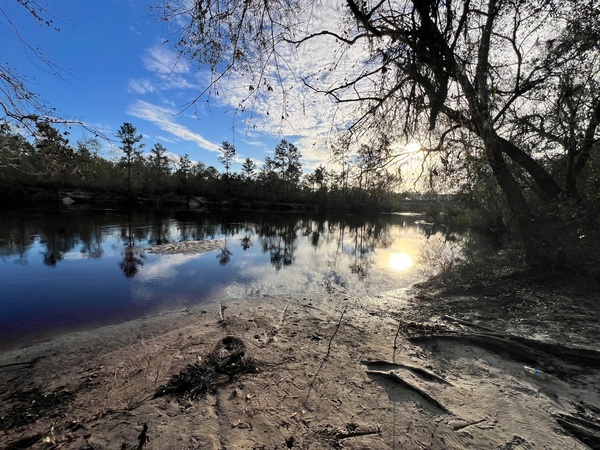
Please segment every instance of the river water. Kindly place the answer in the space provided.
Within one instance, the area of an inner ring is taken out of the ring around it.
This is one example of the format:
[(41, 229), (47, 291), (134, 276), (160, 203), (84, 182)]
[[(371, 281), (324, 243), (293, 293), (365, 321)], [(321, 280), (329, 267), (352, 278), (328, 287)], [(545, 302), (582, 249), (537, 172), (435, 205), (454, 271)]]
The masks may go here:
[[(470, 236), (434, 227), (417, 214), (343, 215), (312, 215), (288, 213), (264, 214), (242, 213), (221, 214), (186, 211), (141, 211), (100, 210), (96, 211), (24, 211), (0, 213), (0, 348), (8, 348), (63, 333), (121, 322), (160, 312), (198, 305), (209, 300), (232, 298), (253, 298), (266, 295), (308, 295), (323, 294), (334, 289), (354, 295), (375, 295), (379, 292), (406, 287), (438, 270), (460, 256), (460, 248)], [(199, 240), (220, 240), (219, 249), (203, 254), (156, 254), (148, 252), (148, 248), (156, 245)]]

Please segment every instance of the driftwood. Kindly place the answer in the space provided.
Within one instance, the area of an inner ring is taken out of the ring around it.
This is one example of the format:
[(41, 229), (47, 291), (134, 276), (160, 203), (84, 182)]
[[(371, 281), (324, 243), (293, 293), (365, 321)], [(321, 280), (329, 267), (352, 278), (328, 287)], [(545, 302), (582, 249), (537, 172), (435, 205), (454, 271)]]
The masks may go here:
[(422, 368), (405, 364), (393, 362), (382, 360), (375, 359), (373, 360), (362, 360), (360, 363), (369, 366), (389, 366), (406, 369), (410, 371), (415, 373), (425, 379), (429, 381), (435, 381), (444, 384), (449, 385), (453, 385), (443, 378), (437, 375)]
[(506, 354), (515, 360), (531, 364), (535, 364), (539, 361), (539, 356), (532, 354), (532, 349), (537, 350), (569, 362), (587, 366), (600, 367), (600, 352), (588, 349), (569, 347), (562, 345), (543, 342), (532, 339), (511, 335), (491, 333), (443, 333), (437, 334), (409, 337), (410, 342), (425, 342), (438, 340), (459, 341), (465, 341), (488, 349), (497, 352)]
[(417, 386), (414, 385), (399, 376), (398, 374), (393, 371), (383, 371), (367, 370), (366, 373), (368, 374), (382, 376), (391, 380), (415, 392), (432, 404), (446, 413), (450, 413), (450, 411), (441, 403), (425, 391)]
[(554, 417), (557, 423), (568, 433), (594, 450), (600, 450), (600, 424), (579, 417), (562, 414), (556, 414)]

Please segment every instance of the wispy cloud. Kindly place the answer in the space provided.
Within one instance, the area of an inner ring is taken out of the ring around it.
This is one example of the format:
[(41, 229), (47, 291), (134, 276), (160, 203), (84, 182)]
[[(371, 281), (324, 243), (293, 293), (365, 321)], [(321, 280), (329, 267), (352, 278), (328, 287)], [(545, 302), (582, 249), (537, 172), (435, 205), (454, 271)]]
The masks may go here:
[(178, 54), (174, 51), (165, 46), (159, 45), (155, 45), (147, 50), (142, 59), (145, 68), (150, 71), (153, 72), (162, 77), (168, 77), (175, 74), (184, 74), (189, 73), (189, 64), (180, 58)]
[(132, 92), (138, 94), (144, 94), (154, 92), (156, 91), (156, 87), (147, 79), (130, 79), (128, 84), (128, 88), (129, 92)]
[(141, 57), (144, 68), (149, 71), (151, 80), (145, 79), (133, 79), (129, 81), (129, 91), (139, 94), (169, 90), (184, 90), (189, 89), (198, 90), (201, 88), (196, 79), (196, 75), (191, 73), (189, 63), (180, 57), (178, 53), (165, 45), (161, 44), (157, 44), (148, 48)]
[(190, 130), (186, 127), (176, 122), (177, 111), (167, 108), (158, 106), (142, 100), (138, 100), (127, 108), (127, 114), (153, 123), (161, 129), (183, 140), (193, 142), (197, 144), (202, 149), (213, 152), (220, 152), (219, 145), (212, 143), (201, 135)]

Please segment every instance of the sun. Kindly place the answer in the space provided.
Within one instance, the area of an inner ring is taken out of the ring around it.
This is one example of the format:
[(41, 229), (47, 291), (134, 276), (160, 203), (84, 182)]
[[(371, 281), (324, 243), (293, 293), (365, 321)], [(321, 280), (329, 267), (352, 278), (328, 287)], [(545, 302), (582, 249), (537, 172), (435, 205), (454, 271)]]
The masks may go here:
[(395, 253), (390, 256), (389, 264), (390, 268), (399, 271), (404, 271), (410, 268), (413, 264), (412, 257), (405, 253)]

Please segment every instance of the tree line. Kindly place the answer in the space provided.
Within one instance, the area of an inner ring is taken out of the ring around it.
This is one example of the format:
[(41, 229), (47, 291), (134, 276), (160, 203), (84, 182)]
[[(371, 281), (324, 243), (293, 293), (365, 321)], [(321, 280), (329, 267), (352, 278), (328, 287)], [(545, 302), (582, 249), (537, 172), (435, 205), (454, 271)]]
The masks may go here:
[(294, 202), (339, 209), (344, 205), (351, 206), (361, 205), (367, 209), (393, 209), (403, 195), (390, 188), (400, 186), (400, 177), (387, 174), (386, 168), (363, 154), (338, 172), (319, 166), (309, 173), (304, 173), (301, 152), (294, 144), (283, 139), (276, 145), (273, 155), (266, 157), (262, 165), (249, 157), (240, 162), (240, 171), (233, 171), (233, 165), (237, 161), (235, 145), (225, 141), (221, 144), (218, 160), (223, 170), (197, 161), (192, 161), (188, 154), (174, 155), (162, 143), (155, 143), (146, 151), (146, 144), (134, 125), (125, 121), (114, 135), (118, 140), (119, 156), (108, 159), (102, 155), (102, 142), (96, 137), (80, 140), (71, 145), (68, 132), (61, 132), (49, 122), (39, 121), (32, 139), (16, 132), (7, 124), (0, 128), (0, 186), (12, 193), (18, 187), (36, 187), (51, 191), (68, 188), (117, 192), (131, 198), (148, 195), (159, 201), (177, 195), (187, 198), (202, 197), (212, 200), (237, 201)]

